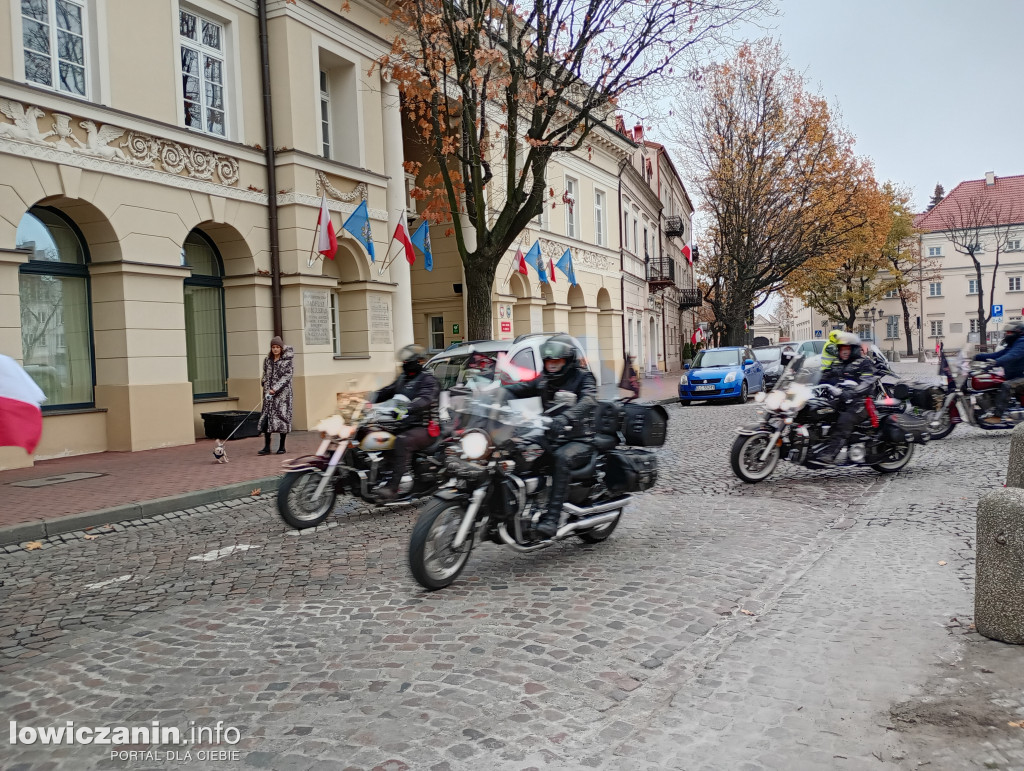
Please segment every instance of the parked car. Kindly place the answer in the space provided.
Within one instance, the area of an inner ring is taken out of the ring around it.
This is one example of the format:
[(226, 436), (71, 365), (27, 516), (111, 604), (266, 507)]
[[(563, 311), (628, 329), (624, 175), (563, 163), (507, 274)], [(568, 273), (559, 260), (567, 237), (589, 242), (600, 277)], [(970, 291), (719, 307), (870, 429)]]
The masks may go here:
[(784, 366), (782, 362), (782, 346), (766, 346), (764, 347), (758, 347), (753, 349), (755, 357), (761, 364), (764, 369), (764, 389), (766, 392), (772, 389), (784, 370)]
[(694, 400), (710, 400), (729, 399), (745, 404), (749, 394), (756, 393), (764, 389), (764, 368), (757, 360), (751, 347), (723, 347), (701, 350), (691, 365), (684, 365), (685, 373), (681, 376), (679, 386), (679, 400), (683, 406)]
[[(446, 391), (455, 386), (464, 386), (468, 377), (473, 376), (490, 380), (494, 379), (499, 357), (503, 357), (502, 367), (498, 370), (500, 379), (507, 383), (533, 379), (541, 374), (540, 346), (558, 332), (524, 334), (512, 340), (496, 341), (478, 341), (449, 348), (431, 358), (426, 365), (439, 381), (442, 391)], [(567, 335), (577, 350), (577, 354), (583, 365), (588, 367), (586, 353), (577, 339)]]

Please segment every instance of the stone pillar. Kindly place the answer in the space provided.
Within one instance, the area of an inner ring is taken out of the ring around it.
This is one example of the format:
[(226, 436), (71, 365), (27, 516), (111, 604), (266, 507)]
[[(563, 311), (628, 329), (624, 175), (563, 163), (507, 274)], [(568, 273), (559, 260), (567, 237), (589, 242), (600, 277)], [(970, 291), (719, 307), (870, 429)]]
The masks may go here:
[(1024, 644), (1024, 572), (1020, 569), (1024, 561), (1024, 491), (1013, 486), (984, 495), (978, 506), (976, 532), (976, 562), (975, 623), (977, 631), (987, 637), (1007, 643)]
[[(398, 218), (406, 206), (404, 155), (399, 90), (397, 84), (388, 74), (383, 77), (383, 94), (382, 98), (384, 153), (385, 172), (389, 178), (386, 196), (386, 203), (389, 215), (389, 231), (386, 236), (389, 243)], [(393, 298), (394, 347), (396, 351), (404, 346), (414, 342), (410, 265), (400, 256), (392, 262), (390, 269), (391, 280), (397, 285)]]
[(1024, 424), (1020, 424), (1012, 430), (1011, 441), (1006, 482), (1006, 487), (1019, 488), (1024, 488)]
[(545, 304), (542, 299), (530, 297), (532, 298), (518, 298), (513, 308), (513, 328), (516, 335), (543, 331), (543, 309)]
[[(23, 354), (22, 348), (20, 311), (19, 266), (29, 260), (29, 253), (0, 248), (0, 354), (9, 356), (21, 362)], [(13, 447), (0, 447), (0, 470), (28, 467), (33, 466), (33, 458), (21, 448)]]

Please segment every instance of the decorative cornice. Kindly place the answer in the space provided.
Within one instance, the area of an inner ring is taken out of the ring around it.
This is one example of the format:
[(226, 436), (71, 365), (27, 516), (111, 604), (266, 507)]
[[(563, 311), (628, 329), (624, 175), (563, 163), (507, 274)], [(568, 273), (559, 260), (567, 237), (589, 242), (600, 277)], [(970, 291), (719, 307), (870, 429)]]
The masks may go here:
[(571, 247), (559, 242), (541, 238), (539, 240), (542, 256), (549, 259), (558, 259), (564, 254), (566, 247), (571, 250), (575, 266), (593, 270), (617, 273), (617, 261), (614, 257), (591, 251)]

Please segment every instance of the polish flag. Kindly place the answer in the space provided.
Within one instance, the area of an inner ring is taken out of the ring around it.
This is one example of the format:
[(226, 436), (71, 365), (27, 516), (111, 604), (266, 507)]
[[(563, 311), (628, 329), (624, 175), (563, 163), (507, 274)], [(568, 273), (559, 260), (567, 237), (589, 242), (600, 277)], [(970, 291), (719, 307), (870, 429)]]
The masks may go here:
[(318, 223), (319, 230), (318, 245), (318, 252), (324, 256), (333, 260), (337, 250), (337, 239), (326, 201), (326, 193), (323, 192)]
[(411, 265), (415, 263), (415, 254), (410, 234), (408, 228), (406, 210), (403, 209), (399, 218), (394, 234), (393, 239), (403, 246), (407, 262)]
[(681, 250), (682, 254), (686, 260), (689, 265), (693, 264), (692, 254), (691, 249), (688, 245), (684, 245)]
[(33, 453), (40, 439), (42, 431), (42, 417), (40, 405), (46, 398), (43, 392), (27, 372), (12, 358), (0, 354), (0, 446), (18, 446), (24, 448), (29, 454)]
[(521, 246), (517, 250), (515, 259), (517, 263), (517, 272), (523, 275), (528, 275), (528, 268)]
[(555, 264), (553, 259), (549, 259), (549, 265), (550, 281), (554, 284), (556, 281), (555, 268)]

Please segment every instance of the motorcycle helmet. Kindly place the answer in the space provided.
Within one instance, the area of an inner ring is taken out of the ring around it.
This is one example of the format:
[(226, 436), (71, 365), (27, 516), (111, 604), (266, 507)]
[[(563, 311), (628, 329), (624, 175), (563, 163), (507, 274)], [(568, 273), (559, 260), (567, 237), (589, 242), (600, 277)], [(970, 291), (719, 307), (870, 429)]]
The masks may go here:
[(402, 367), (403, 374), (409, 377), (414, 377), (422, 371), (424, 365), (428, 358), (427, 351), (421, 346), (413, 344), (403, 347), (398, 354), (398, 359)]
[(565, 336), (556, 335), (541, 345), (540, 352), (545, 374), (550, 382), (557, 384), (563, 382), (577, 366), (577, 353), (575, 348)]
[(1007, 346), (1011, 346), (1024, 332), (1024, 321), (1016, 320), (1008, 322), (1004, 330), (1004, 336), (1003, 341)]
[(861, 346), (862, 342), (860, 337), (856, 334), (851, 332), (839, 332), (836, 336), (837, 355), (845, 347), (850, 348), (850, 359), (857, 358), (861, 353)]

